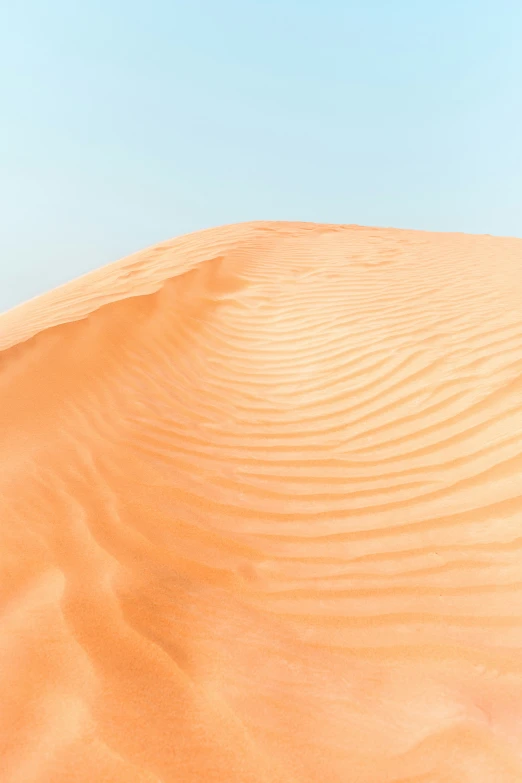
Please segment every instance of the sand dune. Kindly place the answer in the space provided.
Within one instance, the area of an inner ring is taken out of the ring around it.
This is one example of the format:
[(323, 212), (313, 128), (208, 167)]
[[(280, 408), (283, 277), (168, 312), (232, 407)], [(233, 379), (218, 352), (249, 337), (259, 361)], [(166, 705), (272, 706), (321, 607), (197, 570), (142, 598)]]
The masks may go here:
[(499, 783), (522, 779), (522, 240), (329, 225), (254, 223), (200, 232), (134, 255), (16, 308), (0, 317), (1, 474), (0, 479), (0, 763), (2, 783), (190, 783), (194, 781), (244, 783)]

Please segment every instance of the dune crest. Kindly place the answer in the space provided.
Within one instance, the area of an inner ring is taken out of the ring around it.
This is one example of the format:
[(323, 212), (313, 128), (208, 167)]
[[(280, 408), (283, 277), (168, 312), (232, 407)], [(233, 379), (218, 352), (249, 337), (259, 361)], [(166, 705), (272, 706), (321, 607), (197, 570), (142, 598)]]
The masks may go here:
[(213, 229), (167, 242), (94, 272), (0, 316), (0, 397), (2, 473), (0, 479), (0, 764), (3, 783), (164, 783), (204, 781), (239, 783), (485, 783), (522, 781), (522, 300), (518, 286), (522, 264), (522, 240), (318, 224), (261, 222)]

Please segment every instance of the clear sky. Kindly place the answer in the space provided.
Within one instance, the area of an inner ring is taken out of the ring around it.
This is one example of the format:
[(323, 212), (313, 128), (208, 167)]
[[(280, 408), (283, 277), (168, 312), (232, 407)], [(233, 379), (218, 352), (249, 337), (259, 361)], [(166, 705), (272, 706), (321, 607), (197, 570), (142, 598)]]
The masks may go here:
[(522, 236), (522, 0), (394, 0), (150, 0), (138, 3), (134, 0), (27, 0), (7, 3), (0, 13), (0, 157), (0, 311), (87, 271), (172, 236), (220, 224), (257, 219), (303, 220)]

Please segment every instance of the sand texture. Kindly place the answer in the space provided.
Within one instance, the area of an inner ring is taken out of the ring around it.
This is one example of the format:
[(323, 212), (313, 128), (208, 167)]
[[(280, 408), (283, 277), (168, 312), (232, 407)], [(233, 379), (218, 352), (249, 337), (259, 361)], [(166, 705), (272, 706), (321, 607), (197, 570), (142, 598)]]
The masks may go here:
[(522, 782), (522, 240), (302, 223), (254, 223), (202, 231), (136, 254), (7, 312), (0, 322), (0, 783), (516, 783)]

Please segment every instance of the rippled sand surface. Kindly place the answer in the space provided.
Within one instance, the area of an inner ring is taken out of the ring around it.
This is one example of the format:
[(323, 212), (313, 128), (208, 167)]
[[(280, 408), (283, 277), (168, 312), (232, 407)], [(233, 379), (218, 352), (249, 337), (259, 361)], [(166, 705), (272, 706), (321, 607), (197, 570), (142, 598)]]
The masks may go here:
[(10, 311), (0, 318), (0, 757), (1, 783), (437, 783), (505, 783), (522, 779), (522, 240), (314, 224), (254, 223), (200, 232), (144, 251)]

